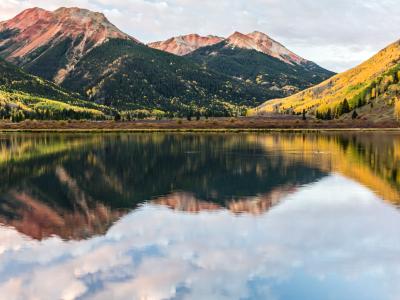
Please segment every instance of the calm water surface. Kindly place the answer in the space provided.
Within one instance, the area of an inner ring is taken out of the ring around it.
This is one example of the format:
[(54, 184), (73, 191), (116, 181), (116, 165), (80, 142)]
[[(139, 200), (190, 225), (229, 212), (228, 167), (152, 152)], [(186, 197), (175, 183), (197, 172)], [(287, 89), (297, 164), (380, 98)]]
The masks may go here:
[(392, 133), (325, 134), (105, 134), (80, 135), (28, 134), (0, 134), (0, 299), (256, 299), (291, 300), (400, 300), (400, 159), (400, 135)]

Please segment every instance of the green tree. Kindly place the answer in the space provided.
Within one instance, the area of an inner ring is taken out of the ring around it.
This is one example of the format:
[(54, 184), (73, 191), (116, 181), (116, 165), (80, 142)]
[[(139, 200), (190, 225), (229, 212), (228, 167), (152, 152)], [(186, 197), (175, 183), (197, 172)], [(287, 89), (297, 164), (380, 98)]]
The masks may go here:
[(121, 121), (121, 117), (120, 113), (116, 112), (114, 116), (114, 121), (118, 122)]
[(349, 104), (347, 99), (346, 98), (343, 102), (343, 106), (342, 111), (343, 114), (348, 113), (351, 111), (350, 108)]
[(201, 117), (201, 115), (200, 111), (196, 111), (196, 120), (199, 121)]

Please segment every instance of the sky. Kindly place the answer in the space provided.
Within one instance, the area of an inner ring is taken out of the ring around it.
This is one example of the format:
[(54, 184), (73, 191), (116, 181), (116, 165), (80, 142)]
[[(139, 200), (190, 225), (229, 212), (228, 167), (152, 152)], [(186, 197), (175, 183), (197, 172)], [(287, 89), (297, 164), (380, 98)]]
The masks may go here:
[(299, 55), (333, 71), (340, 72), (355, 66), (391, 43), (399, 39), (400, 11), (399, 0), (0, 0), (0, 21), (11, 18), (24, 9), (36, 6), (51, 10), (62, 6), (67, 7), (76, 6), (102, 12), (107, 16), (109, 20), (125, 32), (146, 43), (166, 39), (173, 36), (191, 33), (206, 35), (228, 36), (235, 31), (246, 33), (256, 30), (264, 32)]

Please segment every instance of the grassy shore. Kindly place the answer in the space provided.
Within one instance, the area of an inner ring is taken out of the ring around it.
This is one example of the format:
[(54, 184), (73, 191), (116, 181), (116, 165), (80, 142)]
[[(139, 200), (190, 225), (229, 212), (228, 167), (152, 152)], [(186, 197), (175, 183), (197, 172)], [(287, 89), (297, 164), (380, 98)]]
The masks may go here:
[(181, 119), (177, 120), (142, 120), (126, 122), (104, 121), (26, 121), (18, 123), (4, 122), (0, 122), (0, 130), (3, 131), (135, 131), (139, 132), (150, 131), (256, 131), (297, 130), (345, 130), (350, 129), (369, 130), (376, 129), (380, 130), (385, 129), (395, 129), (400, 128), (400, 124), (396, 121), (386, 122), (370, 122), (363, 120), (339, 120), (330, 121), (308, 120), (304, 121), (299, 118), (263, 118), (219, 118), (204, 120), (194, 120), (190, 121)]

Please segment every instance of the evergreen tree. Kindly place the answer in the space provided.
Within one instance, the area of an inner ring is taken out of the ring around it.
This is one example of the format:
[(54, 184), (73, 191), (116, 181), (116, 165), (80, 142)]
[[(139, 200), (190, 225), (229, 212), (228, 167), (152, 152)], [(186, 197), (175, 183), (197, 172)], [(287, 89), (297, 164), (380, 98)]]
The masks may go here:
[(346, 98), (343, 102), (343, 106), (342, 111), (343, 114), (348, 113), (351, 111), (350, 108), (349, 104), (347, 99)]
[(357, 107), (359, 107), (359, 108), (363, 106), (364, 105), (364, 101), (360, 98), (359, 98), (357, 103)]
[(399, 83), (399, 74), (396, 70), (396, 72), (394, 72), (393, 79), (393, 83), (395, 84)]
[(121, 116), (117, 111), (114, 116), (114, 121), (118, 122), (121, 121)]
[(343, 103), (341, 103), (336, 107), (335, 118), (339, 118), (343, 113)]
[(332, 113), (331, 108), (329, 108), (326, 114), (326, 115), (325, 119), (328, 120), (332, 120)]

